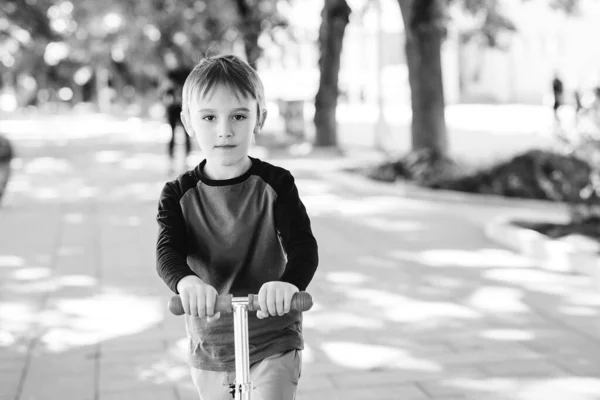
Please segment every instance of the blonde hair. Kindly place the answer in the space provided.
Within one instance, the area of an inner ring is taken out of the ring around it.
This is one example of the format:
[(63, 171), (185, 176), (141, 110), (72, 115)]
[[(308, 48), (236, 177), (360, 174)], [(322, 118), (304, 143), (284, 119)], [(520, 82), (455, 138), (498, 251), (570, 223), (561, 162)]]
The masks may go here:
[(204, 97), (217, 85), (226, 85), (238, 95), (249, 96), (257, 100), (258, 108), (257, 110), (258, 122), (262, 124), (263, 115), (266, 108), (266, 104), (264, 94), (264, 88), (261, 80), (256, 71), (241, 59), (234, 55), (217, 55), (205, 57), (196, 65), (187, 77), (184, 84), (182, 92), (182, 112), (189, 112), (189, 106), (193, 98), (199, 94)]

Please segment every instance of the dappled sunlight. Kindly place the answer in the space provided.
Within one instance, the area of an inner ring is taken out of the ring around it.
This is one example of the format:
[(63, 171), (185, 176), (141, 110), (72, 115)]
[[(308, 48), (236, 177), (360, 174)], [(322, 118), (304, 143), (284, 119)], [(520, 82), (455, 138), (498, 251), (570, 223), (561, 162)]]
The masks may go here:
[(61, 246), (57, 251), (57, 255), (58, 255), (62, 257), (69, 257), (73, 256), (84, 255), (85, 253), (85, 247), (81, 246)]
[(51, 174), (73, 172), (73, 167), (71, 163), (65, 159), (49, 157), (40, 157), (24, 163), (23, 168), (23, 172), (26, 174)]
[(103, 150), (95, 153), (95, 161), (100, 164), (104, 164), (111, 168), (117, 168), (121, 170), (133, 171), (146, 170), (144, 171), (155, 170), (167, 170), (168, 162), (164, 155), (150, 152), (137, 152), (133, 154), (122, 151), (114, 150)]
[(450, 249), (434, 249), (416, 252), (400, 250), (391, 251), (389, 256), (402, 260), (414, 262), (433, 267), (460, 267), (479, 268), (502, 267), (521, 267), (525, 268), (534, 266), (532, 260), (514, 253), (510, 251), (501, 249), (484, 249), (472, 250)]
[(166, 360), (161, 360), (139, 370), (137, 374), (138, 379), (145, 382), (151, 382), (154, 384), (161, 384), (186, 380), (190, 378), (190, 369), (186, 364), (178, 363), (168, 359)]
[(121, 200), (132, 201), (133, 198), (137, 201), (156, 201), (165, 183), (157, 182), (154, 183), (131, 183), (113, 187), (109, 191), (102, 194), (103, 199), (112, 201)]
[(538, 400), (542, 399), (547, 400), (598, 400), (600, 397), (600, 378), (582, 377), (559, 377), (554, 378), (531, 380), (524, 382), (521, 389), (516, 397), (517, 400)]
[(364, 315), (361, 313), (355, 313), (343, 311), (329, 311), (321, 313), (315, 310), (313, 310), (303, 316), (303, 326), (319, 332), (327, 332), (342, 331), (348, 329), (375, 330), (379, 330), (384, 328), (385, 324), (381, 319)]
[(439, 364), (423, 358), (415, 357), (403, 350), (389, 346), (384, 346), (353, 342), (337, 342), (325, 342), (320, 345), (321, 349), (332, 362), (343, 367), (362, 370), (370, 370), (376, 368), (401, 368), (405, 370), (415, 370), (425, 372), (439, 372), (444, 368)]
[(15, 335), (7, 331), (1, 330), (0, 328), (0, 348), (12, 347), (13, 346), (17, 344), (17, 339)]
[(594, 309), (590, 307), (578, 306), (562, 305), (558, 307), (557, 311), (560, 313), (571, 316), (576, 316), (589, 317), (596, 316), (600, 313), (598, 309)]
[(20, 301), (15, 301), (3, 300), (0, 304), (0, 332), (2, 336), (2, 341), (10, 348), (18, 339), (24, 335), (28, 335), (32, 333), (32, 327), (36, 322), (35, 315), (39, 306), (34, 300)]
[(43, 177), (36, 177), (37, 179), (16, 174), (11, 180), (9, 184), (9, 194), (12, 196), (21, 196), (29, 199), (38, 200), (54, 200), (75, 201), (81, 199), (88, 199), (98, 195), (99, 191), (97, 187), (88, 185), (83, 179), (61, 179), (57, 174), (47, 178)]
[(356, 263), (361, 265), (378, 267), (383, 268), (396, 268), (398, 265), (398, 261), (392, 260), (386, 258), (369, 255), (365, 255), (359, 257), (356, 261)]
[(379, 313), (387, 320), (394, 322), (401, 322), (405, 323), (414, 322), (437, 322), (441, 324), (445, 321), (452, 319), (473, 319), (480, 318), (481, 314), (470, 308), (450, 302), (424, 301), (394, 293), (381, 290), (371, 289), (352, 288), (345, 293), (350, 298), (360, 299), (368, 308), (377, 308)]
[(393, 219), (381, 217), (372, 217), (361, 220), (361, 224), (369, 227), (375, 229), (388, 232), (405, 232), (424, 231), (426, 227), (424, 223), (415, 221), (411, 221), (404, 219)]
[(80, 224), (86, 221), (87, 217), (83, 214), (79, 213), (68, 213), (63, 216), (63, 221), (69, 224)]
[(168, 164), (168, 160), (162, 155), (155, 154), (151, 153), (137, 153), (134, 157), (130, 157), (122, 160), (119, 165), (119, 168), (130, 171), (163, 171), (167, 169)]
[(189, 340), (186, 336), (182, 338), (177, 340), (173, 343), (167, 348), (167, 352), (172, 358), (181, 362), (185, 362), (187, 359), (187, 353), (189, 349)]
[(87, 275), (63, 275), (50, 278), (45, 277), (22, 279), (17, 282), (15, 282), (4, 285), (4, 289), (16, 293), (29, 294), (55, 292), (66, 287), (92, 287), (97, 285), (97, 279)]
[(131, 227), (140, 226), (142, 222), (141, 218), (140, 218), (136, 216), (132, 216), (125, 218), (114, 216), (110, 216), (109, 218), (109, 222), (111, 225), (120, 226), (126, 226)]
[(295, 179), (302, 199), (309, 195), (321, 195), (332, 190), (333, 186), (329, 183), (323, 180), (312, 179), (304, 178)]
[(432, 204), (422, 201), (412, 200), (390, 196), (363, 196), (359, 198), (350, 198), (330, 193), (323, 194), (309, 194), (303, 196), (303, 202), (312, 215), (317, 216), (332, 214), (346, 216), (362, 216), (383, 214), (389, 218), (389, 216), (400, 213), (404, 215), (416, 211), (426, 211), (436, 209)]
[(44, 267), (31, 267), (27, 268), (17, 269), (13, 274), (13, 278), (20, 281), (28, 281), (32, 280), (43, 279), (51, 276), (51, 269)]
[(356, 285), (365, 283), (369, 279), (366, 275), (361, 273), (346, 271), (337, 271), (335, 272), (330, 272), (325, 274), (325, 280), (332, 283), (343, 284), (349, 284)]
[(573, 292), (569, 294), (569, 301), (573, 304), (584, 306), (600, 307), (600, 293), (596, 291), (594, 292)]
[(102, 150), (104, 151), (99, 151), (95, 153), (95, 157), (94, 158), (96, 162), (104, 164), (105, 163), (113, 163), (117, 162), (121, 160), (125, 157), (125, 153), (123, 151), (107, 150)]
[(517, 313), (525, 313), (531, 311), (529, 306), (528, 306), (523, 302), (524, 292), (521, 290), (503, 287), (484, 286), (476, 289), (474, 293), (468, 298), (467, 303), (476, 308), (486, 311), (494, 312)]
[[(483, 396), (487, 397), (475, 397), (485, 399), (491, 398), (489, 396), (494, 399), (493, 395), (500, 395), (499, 399), (509, 399), (505, 395), (510, 395), (510, 399), (518, 392), (520, 385), (518, 379), (500, 378), (488, 378), (484, 379), (473, 377), (474, 378), (459, 377), (454, 378), (448, 378), (435, 382), (435, 386), (440, 387), (453, 388), (452, 393), (462, 393), (470, 395)], [(439, 391), (445, 391), (443, 389)]]
[(25, 265), (25, 260), (21, 257), (13, 255), (0, 255), (0, 268), (5, 267), (20, 267)]
[(144, 331), (161, 321), (164, 313), (164, 304), (156, 298), (138, 295), (134, 296), (114, 290), (108, 290), (103, 293), (87, 298), (64, 299), (56, 298), (52, 299), (51, 308), (42, 312), (39, 316), (40, 323), (48, 328), (38, 341), (48, 350), (52, 352), (62, 352), (76, 347), (91, 345), (126, 335), (130, 335)]
[(532, 332), (520, 329), (490, 329), (484, 331), (480, 333), (480, 337), (497, 341), (530, 341), (535, 338), (535, 334)]
[(483, 277), (489, 280), (501, 282), (512, 285), (519, 285), (530, 291), (550, 294), (555, 295), (563, 295), (570, 292), (573, 279), (579, 279), (576, 277), (566, 276), (558, 273), (541, 269), (522, 269), (500, 268), (486, 271), (483, 272)]

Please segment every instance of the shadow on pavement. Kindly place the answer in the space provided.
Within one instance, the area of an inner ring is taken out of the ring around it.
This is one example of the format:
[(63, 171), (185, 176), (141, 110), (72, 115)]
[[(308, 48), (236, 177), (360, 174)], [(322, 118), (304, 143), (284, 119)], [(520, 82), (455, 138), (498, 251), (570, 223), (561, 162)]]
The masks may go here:
[[(437, 399), (500, 399), (523, 400), (547, 398), (592, 399), (600, 395), (600, 296), (589, 291), (584, 278), (542, 270), (527, 259), (494, 245), (484, 237), (481, 226), (492, 210), (481, 205), (416, 200), (328, 179), (321, 168), (334, 162), (326, 157), (288, 160), (282, 156), (280, 165), (291, 167), (308, 210), (320, 248), (320, 267), (309, 289), (317, 304), (304, 317), (306, 348), (298, 399), (370, 398)], [(166, 302), (171, 294), (154, 272), (155, 217), (157, 196), (168, 176), (163, 143), (110, 136), (84, 140), (17, 142), (19, 159), (8, 197), (0, 213), (0, 399), (55, 399), (69, 396), (79, 399), (194, 399), (185, 359), (184, 321), (166, 314)]]

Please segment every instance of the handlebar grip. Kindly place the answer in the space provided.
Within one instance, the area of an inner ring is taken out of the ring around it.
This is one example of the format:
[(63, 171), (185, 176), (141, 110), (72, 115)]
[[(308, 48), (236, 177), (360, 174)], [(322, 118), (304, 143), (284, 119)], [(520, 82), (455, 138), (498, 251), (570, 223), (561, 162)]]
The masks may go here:
[[(298, 292), (293, 295), (292, 300), (291, 309), (302, 312), (310, 310), (313, 304), (312, 296), (307, 292)], [(232, 312), (232, 303), (233, 297), (230, 293), (226, 295), (218, 295), (216, 301), (215, 308), (215, 312), (221, 312), (228, 313)], [(177, 294), (168, 301), (168, 307), (171, 313), (178, 316), (184, 314), (185, 312), (182, 305), (181, 299)], [(254, 294), (250, 294), (248, 297), (248, 311), (256, 311), (260, 309), (260, 306), (258, 300), (258, 295)]]

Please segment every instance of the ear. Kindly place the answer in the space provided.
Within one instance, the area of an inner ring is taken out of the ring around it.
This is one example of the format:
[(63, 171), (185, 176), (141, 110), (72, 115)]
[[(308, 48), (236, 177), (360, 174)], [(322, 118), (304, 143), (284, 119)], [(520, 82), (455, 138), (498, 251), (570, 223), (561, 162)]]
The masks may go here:
[(186, 132), (190, 137), (194, 137), (194, 133), (191, 126), (189, 115), (189, 111), (187, 110), (182, 110), (180, 114), (180, 116), (181, 120)]
[(256, 134), (260, 133), (260, 132), (262, 129), (267, 116), (267, 111), (265, 108), (260, 115), (258, 119), (257, 118), (257, 123), (255, 127), (254, 132)]

